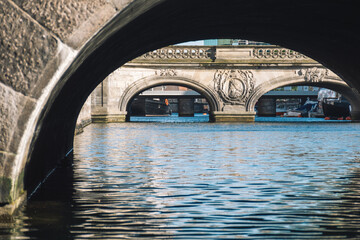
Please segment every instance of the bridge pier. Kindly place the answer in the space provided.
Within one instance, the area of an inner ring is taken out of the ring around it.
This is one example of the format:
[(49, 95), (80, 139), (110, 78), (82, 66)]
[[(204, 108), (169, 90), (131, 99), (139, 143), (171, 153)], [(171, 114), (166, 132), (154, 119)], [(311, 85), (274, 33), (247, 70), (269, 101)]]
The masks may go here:
[(276, 115), (276, 99), (274, 98), (260, 98), (258, 101), (257, 106), (258, 112), (258, 116), (269, 117), (275, 117)]
[(360, 111), (351, 111), (351, 119), (354, 120), (360, 120)]
[(213, 122), (254, 122), (255, 118), (256, 112), (251, 111), (247, 111), (245, 107), (242, 105), (234, 105), (226, 104), (222, 109), (222, 111), (213, 111), (211, 114), (210, 120)]
[(219, 112), (213, 112), (210, 117), (212, 122), (254, 122), (256, 113), (254, 112), (221, 112), (217, 111)]
[(128, 117), (126, 112), (122, 112), (119, 114), (94, 114), (91, 116), (92, 122), (93, 123), (122, 123), (126, 122)]

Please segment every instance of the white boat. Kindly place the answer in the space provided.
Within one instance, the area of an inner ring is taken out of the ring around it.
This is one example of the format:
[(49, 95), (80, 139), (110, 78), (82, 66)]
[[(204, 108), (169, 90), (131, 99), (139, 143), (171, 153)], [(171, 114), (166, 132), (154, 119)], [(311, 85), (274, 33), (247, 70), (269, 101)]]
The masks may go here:
[(318, 102), (316, 101), (312, 101), (308, 99), (301, 107), (295, 109), (289, 110), (285, 113), (284, 112), (284, 117), (309, 117), (309, 113), (315, 111), (318, 105)]

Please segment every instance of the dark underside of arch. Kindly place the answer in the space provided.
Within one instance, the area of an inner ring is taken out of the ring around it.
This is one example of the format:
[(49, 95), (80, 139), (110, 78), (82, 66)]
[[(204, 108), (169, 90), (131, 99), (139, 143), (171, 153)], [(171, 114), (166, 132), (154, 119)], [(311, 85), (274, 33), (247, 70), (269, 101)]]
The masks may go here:
[(360, 83), (355, 81), (360, 74), (360, 69), (356, 65), (358, 54), (360, 50), (358, 46), (360, 37), (358, 15), (355, 11), (355, 0), (252, 0), (183, 0), (179, 1), (169, 0), (158, 1), (154, 0), (146, 0), (147, 4), (152, 2), (160, 3), (136, 17), (134, 17), (137, 12), (143, 11), (141, 4), (133, 6), (132, 10), (122, 12), (109, 23), (91, 40), (87, 44), (57, 86), (45, 108), (39, 121), (30, 151), (30, 158), (26, 173), (26, 185), (29, 191), (36, 186), (59, 161), (72, 149), (74, 132), (76, 120), (82, 106), (88, 96), (97, 85), (110, 73), (128, 61), (150, 50), (156, 49), (167, 45), (192, 40), (218, 38), (238, 38), (266, 42), (283, 46), (300, 52), (320, 62), (360, 89)]

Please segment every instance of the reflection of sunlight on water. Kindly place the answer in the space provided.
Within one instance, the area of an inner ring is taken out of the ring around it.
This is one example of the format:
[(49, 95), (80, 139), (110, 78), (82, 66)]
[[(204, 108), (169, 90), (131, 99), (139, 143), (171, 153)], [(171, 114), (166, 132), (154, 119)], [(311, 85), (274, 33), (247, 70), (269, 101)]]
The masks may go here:
[[(354, 150), (357, 149), (353, 141), (349, 141), (348, 136), (359, 140), (359, 125), (317, 124), (284, 125), (269, 123), (245, 124), (181, 124), (177, 125), (163, 124), (130, 123), (123, 125), (108, 125), (108, 131), (118, 138), (111, 141), (111, 148), (116, 149), (121, 148), (123, 152), (107, 156), (107, 164), (127, 170), (126, 181), (122, 183), (123, 192), (132, 193), (121, 197), (146, 207), (149, 214), (146, 223), (156, 223), (160, 233), (181, 237), (187, 236), (211, 238), (215, 236), (279, 236), (283, 235), (300, 236), (311, 233), (312, 237), (327, 231), (322, 225), (343, 224), (346, 229), (347, 224), (336, 217), (338, 213), (333, 206), (339, 204), (342, 194), (337, 193), (347, 181), (340, 176), (346, 176), (357, 167), (354, 162)], [(337, 135), (347, 139), (340, 144), (336, 139)], [(147, 225), (146, 232), (151, 233), (153, 227)], [(126, 126), (126, 130), (117, 130), (118, 126)], [(136, 209), (137, 204), (131, 204), (131, 208)], [(329, 132), (332, 132), (333, 138), (329, 139)], [(78, 151), (85, 146), (80, 143)], [(139, 232), (138, 228), (132, 228), (134, 232)], [(84, 156), (90, 157), (85, 150)]]

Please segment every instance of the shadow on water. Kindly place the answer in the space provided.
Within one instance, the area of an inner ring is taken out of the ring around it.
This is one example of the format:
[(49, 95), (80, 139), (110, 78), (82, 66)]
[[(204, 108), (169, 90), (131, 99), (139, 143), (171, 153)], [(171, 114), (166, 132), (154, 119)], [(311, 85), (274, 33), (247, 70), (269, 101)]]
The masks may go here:
[[(74, 219), (73, 214), (73, 207), (74, 207), (72, 198), (74, 190), (73, 187), (73, 171), (72, 167), (58, 167), (48, 179), (28, 201), (25, 206), (22, 206), (13, 220), (13, 222), (2, 229), (8, 228), (8, 239), (73, 239), (70, 229)], [(5, 234), (2, 235), (0, 230), (0, 239), (7, 239)]]

